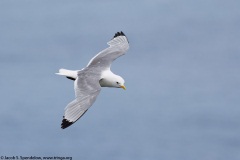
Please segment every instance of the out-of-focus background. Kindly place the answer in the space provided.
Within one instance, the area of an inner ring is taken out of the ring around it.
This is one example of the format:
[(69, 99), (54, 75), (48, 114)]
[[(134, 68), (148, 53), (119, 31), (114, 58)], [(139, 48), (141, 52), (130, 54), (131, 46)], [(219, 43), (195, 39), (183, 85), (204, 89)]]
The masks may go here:
[[(79, 159), (150, 160), (156, 159), (177, 160), (240, 160), (240, 9), (240, 0), (203, 0), (199, 1), (187, 0), (118, 1), (78, 1), (48, 0), (35, 1), (23, 0), (19, 1), (1, 0), (0, 5), (0, 91), (1, 98), (0, 105), (0, 156), (70, 156), (74, 159)], [(127, 36), (130, 42), (130, 48), (126, 55), (116, 60), (112, 66), (112, 71), (125, 78), (127, 90), (103, 88), (97, 100), (94, 104), (82, 118), (69, 128), (62, 130), (60, 126), (65, 106), (74, 99), (73, 82), (63, 77), (55, 75), (59, 68), (78, 69), (85, 67), (89, 60), (100, 51), (108, 47), (106, 43), (110, 40), (117, 31), (123, 31)]]

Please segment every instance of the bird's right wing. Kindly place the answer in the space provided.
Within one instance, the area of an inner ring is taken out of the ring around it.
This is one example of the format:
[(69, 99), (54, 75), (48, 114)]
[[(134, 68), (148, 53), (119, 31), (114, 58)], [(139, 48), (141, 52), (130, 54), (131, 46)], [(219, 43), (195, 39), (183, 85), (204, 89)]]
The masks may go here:
[(86, 95), (85, 97), (77, 98), (68, 104), (66, 108), (65, 107), (65, 112), (63, 118), (61, 126), (62, 129), (64, 129), (68, 127), (74, 123), (83, 116), (86, 111), (90, 108), (95, 101), (99, 93), (99, 91), (97, 91), (91, 95)]
[(83, 116), (83, 115), (92, 105), (95, 101), (97, 97), (100, 92), (101, 89), (98, 78), (100, 76), (98, 75), (85, 74), (84, 71), (79, 71), (82, 73), (78, 75), (78, 76), (74, 83), (74, 84), (76, 99), (69, 103), (65, 109), (65, 111), (61, 126), (61, 128), (65, 129), (71, 125)]

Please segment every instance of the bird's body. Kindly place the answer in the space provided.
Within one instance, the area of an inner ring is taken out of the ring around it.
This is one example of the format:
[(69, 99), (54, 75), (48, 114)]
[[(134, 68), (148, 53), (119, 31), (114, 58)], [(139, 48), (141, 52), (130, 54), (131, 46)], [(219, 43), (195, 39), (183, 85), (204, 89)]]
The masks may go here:
[(110, 68), (112, 61), (121, 56), (128, 50), (129, 44), (127, 39), (123, 32), (117, 32), (112, 40), (107, 43), (111, 46), (102, 51), (92, 58), (86, 67), (81, 70), (77, 70), (71, 71), (73, 70), (60, 69), (58, 75), (62, 75), (72, 80), (74, 80), (75, 100), (69, 103), (65, 109), (65, 113), (62, 121), (61, 128), (66, 128), (78, 120), (91, 106), (95, 101), (97, 97), (101, 90), (101, 87), (108, 87), (121, 88), (125, 89), (124, 82), (123, 78), (111, 72)]

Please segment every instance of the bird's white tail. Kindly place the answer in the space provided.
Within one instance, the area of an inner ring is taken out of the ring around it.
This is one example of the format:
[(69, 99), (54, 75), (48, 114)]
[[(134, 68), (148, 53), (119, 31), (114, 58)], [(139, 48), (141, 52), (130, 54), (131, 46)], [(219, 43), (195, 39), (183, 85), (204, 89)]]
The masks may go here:
[(75, 79), (77, 78), (77, 76), (78, 70), (71, 70), (63, 69), (59, 69), (59, 73), (55, 73), (58, 75), (60, 75), (68, 77)]

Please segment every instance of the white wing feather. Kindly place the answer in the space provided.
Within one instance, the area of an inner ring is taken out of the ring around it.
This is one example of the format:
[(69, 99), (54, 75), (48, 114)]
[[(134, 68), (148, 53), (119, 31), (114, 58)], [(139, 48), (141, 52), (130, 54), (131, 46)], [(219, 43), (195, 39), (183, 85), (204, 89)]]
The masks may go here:
[(79, 119), (92, 105), (95, 101), (99, 93), (100, 93), (101, 87), (99, 83), (100, 74), (92, 72), (90, 69), (84, 69), (80, 71), (79, 70), (77, 79), (74, 82), (74, 86), (76, 99), (69, 103), (65, 109), (64, 117), (62, 121), (61, 127), (64, 129), (71, 125)]
[(112, 62), (117, 58), (125, 54), (125, 53), (129, 48), (129, 43), (126, 37), (123, 32), (117, 32), (112, 40), (107, 43), (109, 45), (110, 45), (109, 47), (100, 52), (90, 60), (87, 66), (88, 67), (93, 67), (97, 66), (105, 68), (110, 68)]

